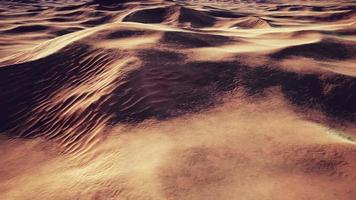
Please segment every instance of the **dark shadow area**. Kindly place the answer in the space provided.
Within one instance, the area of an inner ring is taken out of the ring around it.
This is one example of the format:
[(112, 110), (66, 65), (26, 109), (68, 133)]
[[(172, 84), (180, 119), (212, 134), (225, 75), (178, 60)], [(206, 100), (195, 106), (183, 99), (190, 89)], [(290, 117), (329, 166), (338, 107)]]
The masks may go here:
[(166, 7), (162, 7), (164, 8), (156, 8), (140, 10), (134, 12), (130, 14), (123, 19), (124, 22), (127, 21), (143, 23), (160, 23), (164, 22), (168, 13), (168, 11)]
[(277, 59), (281, 59), (286, 58), (292, 56), (299, 56), (313, 58), (321, 60), (326, 59), (339, 59), (337, 60), (345, 59), (349, 59), (353, 57), (356, 53), (356, 47), (353, 45), (344, 44), (340, 42), (335, 41), (328, 41), (324, 40), (319, 42), (288, 47), (277, 52), (271, 55), (271, 57)]
[[(97, 123), (94, 119), (99, 118), (98, 113), (94, 112), (99, 103), (93, 103), (88, 109), (66, 117), (60, 117), (60, 113), (74, 103), (82, 100), (94, 94), (83, 93), (79, 96), (75, 95), (68, 95), (63, 102), (61, 101), (51, 103), (51, 99), (61, 91), (66, 89), (80, 86), (90, 79), (103, 71), (106, 65), (110, 63), (113, 59), (114, 54), (108, 51), (94, 50), (84, 45), (75, 44), (69, 48), (65, 48), (59, 52), (39, 60), (0, 68), (0, 132), (6, 132), (14, 136), (34, 137), (45, 134), (50, 138), (59, 136), (68, 129), (81, 123), (82, 131), (89, 131)], [(87, 119), (84, 123), (82, 119)]]
[(41, 25), (21, 25), (23, 26), (19, 26), (9, 30), (3, 31), (4, 33), (9, 34), (17, 34), (33, 32), (37, 32), (46, 30), (50, 28), (49, 26)]
[(119, 39), (133, 37), (142, 36), (144, 35), (153, 33), (153, 31), (139, 30), (125, 30), (119, 29), (121, 30), (111, 32), (107, 34), (106, 34), (105, 38), (108, 39)]
[(208, 14), (206, 12), (192, 9), (191, 8), (181, 7), (180, 10), (180, 15), (178, 19), (178, 22), (181, 23), (190, 23), (192, 27), (196, 28), (209, 27), (214, 25), (216, 21), (216, 19)]
[(205, 34), (190, 32), (165, 32), (161, 40), (161, 43), (171, 45), (188, 48), (207, 47), (219, 46), (222, 45), (232, 42), (232, 39), (226, 36), (214, 35), (209, 34)]

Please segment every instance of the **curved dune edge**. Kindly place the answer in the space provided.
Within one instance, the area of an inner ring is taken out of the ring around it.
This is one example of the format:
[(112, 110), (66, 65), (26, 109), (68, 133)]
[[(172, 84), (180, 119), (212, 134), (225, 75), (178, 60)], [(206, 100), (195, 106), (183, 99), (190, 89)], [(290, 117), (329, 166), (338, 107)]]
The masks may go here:
[(70, 34), (71, 35), (66, 35), (47, 41), (34, 47), (26, 52), (20, 53), (0, 59), (0, 64), (4, 65), (21, 63), (35, 60), (40, 59), (55, 53), (65, 47), (81, 39), (94, 33), (101, 29), (95, 28), (91, 29), (85, 30)]

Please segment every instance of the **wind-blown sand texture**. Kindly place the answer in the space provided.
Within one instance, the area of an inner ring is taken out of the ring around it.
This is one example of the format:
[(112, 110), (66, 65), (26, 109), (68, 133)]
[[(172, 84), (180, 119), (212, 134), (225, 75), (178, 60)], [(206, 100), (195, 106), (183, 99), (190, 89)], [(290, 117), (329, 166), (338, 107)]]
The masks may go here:
[(165, 1), (29, 0), (2, 0), (0, 7), (0, 200), (40, 199), (153, 200), (293, 200), (355, 200), (356, 193), (356, 1), (318, 0), (280, 1)]

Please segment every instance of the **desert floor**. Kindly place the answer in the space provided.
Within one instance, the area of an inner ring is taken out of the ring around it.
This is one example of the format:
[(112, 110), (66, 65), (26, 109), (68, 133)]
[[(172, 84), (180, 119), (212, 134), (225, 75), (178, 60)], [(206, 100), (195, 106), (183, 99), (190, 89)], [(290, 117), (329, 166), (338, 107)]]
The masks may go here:
[(0, 200), (68, 199), (123, 200), (312, 200), (356, 200), (356, 1), (288, 0), (256, 1), (150, 1), (47, 0), (0, 0)]

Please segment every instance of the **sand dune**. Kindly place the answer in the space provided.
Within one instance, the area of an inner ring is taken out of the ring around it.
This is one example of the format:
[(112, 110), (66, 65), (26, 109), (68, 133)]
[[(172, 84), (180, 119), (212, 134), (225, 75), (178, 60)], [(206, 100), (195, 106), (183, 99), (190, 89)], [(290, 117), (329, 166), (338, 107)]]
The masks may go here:
[(356, 1), (299, 1), (291, 3), (284, 1), (108, 1), (56, 1), (34, 0), (30, 1), (4, 1), (0, 3), (0, 147), (2, 154), (0, 174), (0, 199), (264, 199), (354, 199), (356, 178), (354, 170), (356, 166), (355, 126), (356, 116), (356, 73), (354, 65), (356, 53)]

